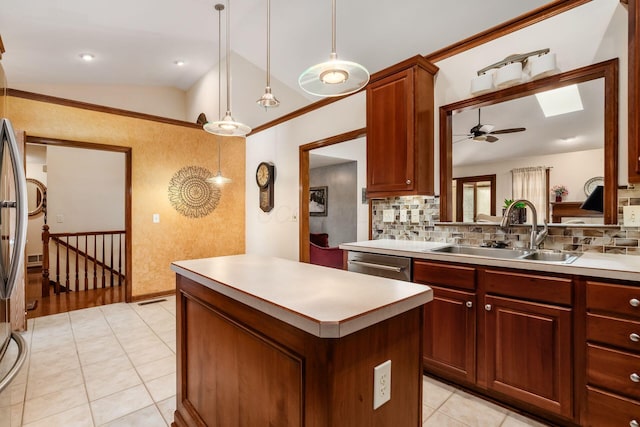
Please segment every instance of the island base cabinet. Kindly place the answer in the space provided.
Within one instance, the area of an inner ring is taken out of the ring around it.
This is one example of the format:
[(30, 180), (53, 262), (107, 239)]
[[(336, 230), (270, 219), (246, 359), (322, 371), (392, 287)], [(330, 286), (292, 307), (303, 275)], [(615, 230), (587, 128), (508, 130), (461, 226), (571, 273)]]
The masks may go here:
[(569, 418), (573, 415), (571, 352), (571, 309), (558, 306), (487, 295), (484, 300), (485, 339), (486, 387), (502, 394), (512, 397), (550, 412)]
[[(227, 427), (250, 426), (309, 427), (368, 426), (421, 426), (422, 390), (422, 335), (423, 307), (416, 308), (341, 338), (319, 338), (223, 295), (178, 274), (177, 279), (177, 405), (172, 426), (180, 427), (193, 426)], [(377, 409), (373, 409), (374, 367), (388, 360), (392, 361), (391, 400)]]

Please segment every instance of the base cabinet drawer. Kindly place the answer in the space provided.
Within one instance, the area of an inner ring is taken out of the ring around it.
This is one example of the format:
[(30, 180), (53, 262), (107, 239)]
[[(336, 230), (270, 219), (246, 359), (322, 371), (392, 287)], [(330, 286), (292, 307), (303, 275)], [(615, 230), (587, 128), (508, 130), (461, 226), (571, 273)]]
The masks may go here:
[(587, 346), (587, 380), (590, 385), (600, 387), (604, 389), (613, 390), (620, 394), (631, 398), (640, 399), (640, 356), (633, 354), (589, 344)]
[(608, 316), (593, 314), (587, 314), (587, 340), (593, 342), (597, 342), (629, 350), (633, 352), (640, 352), (640, 322), (622, 319)]
[(590, 387), (587, 387), (587, 421), (586, 425), (590, 427), (634, 427), (640, 425), (640, 402), (636, 401)]

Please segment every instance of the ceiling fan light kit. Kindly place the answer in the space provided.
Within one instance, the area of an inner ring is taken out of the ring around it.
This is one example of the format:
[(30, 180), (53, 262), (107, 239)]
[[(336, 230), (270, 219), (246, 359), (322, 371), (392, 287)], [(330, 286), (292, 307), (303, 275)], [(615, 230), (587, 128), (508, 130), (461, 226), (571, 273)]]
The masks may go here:
[(311, 66), (301, 74), (298, 80), (299, 86), (306, 92), (313, 95), (325, 97), (334, 97), (347, 95), (358, 91), (364, 87), (368, 83), (370, 76), (368, 70), (363, 66), (357, 63), (349, 61), (339, 60), (336, 51), (336, 0), (332, 0), (332, 49), (329, 60), (325, 62)]
[(471, 83), (471, 94), (475, 96), (490, 92), (496, 89), (503, 89), (529, 80), (533, 80), (557, 73), (559, 71), (556, 65), (556, 55), (547, 48), (522, 54), (510, 55), (503, 60), (479, 70), (476, 77), (472, 78)]

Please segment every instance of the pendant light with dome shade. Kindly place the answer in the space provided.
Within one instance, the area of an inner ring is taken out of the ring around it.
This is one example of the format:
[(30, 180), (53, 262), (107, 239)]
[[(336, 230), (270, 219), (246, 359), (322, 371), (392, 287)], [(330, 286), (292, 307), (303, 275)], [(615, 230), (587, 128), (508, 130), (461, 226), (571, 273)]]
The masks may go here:
[(267, 0), (267, 55), (266, 78), (266, 85), (264, 94), (256, 101), (258, 105), (265, 108), (265, 110), (279, 106), (280, 102), (272, 93), (270, 85), (270, 30), (271, 0)]
[[(226, 22), (226, 108), (226, 112), (221, 120), (207, 123), (203, 126), (204, 130), (210, 133), (221, 136), (245, 136), (251, 132), (251, 128), (243, 123), (235, 121), (231, 114), (231, 87), (230, 82), (231, 78), (230, 37), (230, 0), (228, 0)], [(216, 4), (214, 8), (220, 12), (226, 7), (221, 4)]]
[(353, 62), (338, 59), (336, 51), (336, 0), (332, 0), (332, 50), (328, 61), (312, 66), (303, 72), (300, 76), (298, 80), (300, 87), (309, 94), (325, 97), (334, 97), (347, 95), (356, 92), (364, 87), (368, 83), (370, 76), (368, 70), (360, 64)]

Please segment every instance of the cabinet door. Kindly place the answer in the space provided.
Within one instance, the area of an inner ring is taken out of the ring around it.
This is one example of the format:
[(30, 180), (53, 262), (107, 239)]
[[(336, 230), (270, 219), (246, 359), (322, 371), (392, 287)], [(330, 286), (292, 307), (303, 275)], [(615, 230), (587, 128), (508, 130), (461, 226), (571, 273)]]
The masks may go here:
[(459, 380), (474, 383), (476, 370), (476, 293), (465, 292), (432, 286), (434, 294), (433, 300), (425, 305), (424, 328), (424, 365), (427, 370)]
[(383, 192), (412, 191), (414, 187), (414, 127), (413, 123), (414, 105), (413, 97), (414, 83), (413, 69), (409, 68), (373, 83), (367, 89), (367, 192)]
[(487, 295), (484, 300), (485, 328), (485, 352), (487, 383), (488, 388), (566, 417), (572, 417), (571, 321), (571, 309), (555, 306)]

